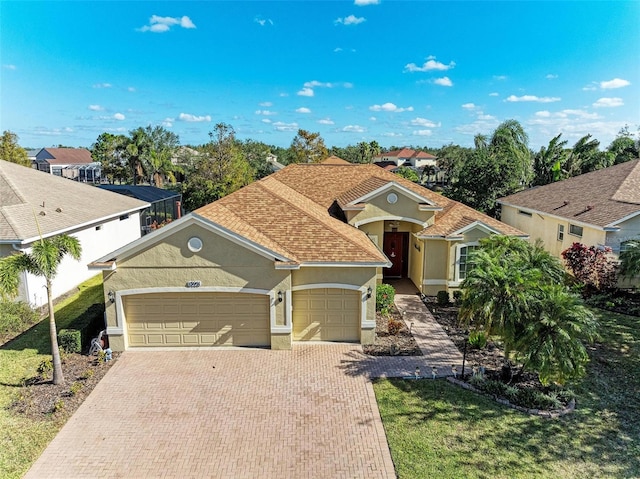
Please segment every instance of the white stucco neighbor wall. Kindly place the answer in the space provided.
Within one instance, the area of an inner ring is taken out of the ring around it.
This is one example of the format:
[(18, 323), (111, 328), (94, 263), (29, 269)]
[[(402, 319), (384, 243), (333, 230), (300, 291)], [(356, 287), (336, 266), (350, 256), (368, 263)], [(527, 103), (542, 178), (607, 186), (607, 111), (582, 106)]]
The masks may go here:
[[(55, 298), (69, 291), (84, 281), (97, 274), (95, 270), (89, 270), (87, 265), (93, 261), (141, 237), (140, 218), (139, 212), (129, 214), (128, 218), (121, 220), (117, 217), (106, 222), (94, 224), (83, 229), (69, 234), (79, 239), (82, 249), (82, 257), (78, 262), (68, 257), (63, 259), (53, 284), (53, 297)], [(44, 278), (34, 276), (30, 274), (25, 274), (19, 292), (19, 298), (37, 307), (46, 304), (47, 300)], [(30, 247), (24, 251), (29, 252)]]

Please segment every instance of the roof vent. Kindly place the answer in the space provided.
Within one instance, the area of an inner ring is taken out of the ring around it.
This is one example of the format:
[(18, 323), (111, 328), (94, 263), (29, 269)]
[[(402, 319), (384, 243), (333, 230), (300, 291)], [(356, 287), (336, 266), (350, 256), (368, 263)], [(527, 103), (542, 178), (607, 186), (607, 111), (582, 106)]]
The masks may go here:
[(61, 213), (63, 211), (61, 207), (57, 207), (59, 208), (56, 208), (56, 212)]
[(46, 214), (46, 212), (44, 211), (40, 211), (39, 215), (41, 216), (45, 216)]

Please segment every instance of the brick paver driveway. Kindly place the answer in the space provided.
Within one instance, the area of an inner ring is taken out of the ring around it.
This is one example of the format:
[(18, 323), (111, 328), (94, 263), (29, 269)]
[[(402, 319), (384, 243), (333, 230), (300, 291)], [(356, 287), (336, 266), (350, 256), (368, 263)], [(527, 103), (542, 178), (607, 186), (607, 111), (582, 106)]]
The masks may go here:
[(26, 476), (30, 478), (74, 478), (78, 477), (131, 478), (163, 477), (270, 478), (393, 478), (395, 474), (371, 384), (366, 374), (357, 367), (360, 347), (356, 345), (311, 344), (295, 345), (293, 351), (247, 350), (149, 351), (126, 351), (48, 447)]

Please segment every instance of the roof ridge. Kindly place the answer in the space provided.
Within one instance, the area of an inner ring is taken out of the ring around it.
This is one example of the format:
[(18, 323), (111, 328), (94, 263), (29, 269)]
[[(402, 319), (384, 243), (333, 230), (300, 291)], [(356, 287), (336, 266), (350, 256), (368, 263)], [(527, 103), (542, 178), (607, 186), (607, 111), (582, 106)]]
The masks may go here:
[[(333, 232), (353, 245), (357, 247), (361, 247), (351, 236), (346, 234), (346, 231), (340, 231), (341, 228), (350, 228), (350, 230), (364, 232), (331, 216), (325, 208), (307, 197), (299, 193), (287, 185), (275, 179), (270, 182), (264, 182), (261, 186), (265, 189), (296, 209), (307, 215), (312, 217), (319, 221)], [(277, 182), (279, 188), (287, 192), (288, 195), (295, 196), (299, 196), (302, 200), (302, 202), (309, 203), (315, 211), (310, 214), (309, 210), (294, 203), (289, 198), (282, 195), (276, 190), (269, 187), (271, 182)], [(371, 245), (375, 246), (372, 241)]]

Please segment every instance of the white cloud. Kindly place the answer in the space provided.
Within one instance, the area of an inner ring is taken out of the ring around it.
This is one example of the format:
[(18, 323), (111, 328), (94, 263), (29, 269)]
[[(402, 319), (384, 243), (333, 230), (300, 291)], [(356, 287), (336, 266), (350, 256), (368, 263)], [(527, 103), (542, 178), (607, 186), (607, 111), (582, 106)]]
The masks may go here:
[(499, 93), (495, 92), (493, 92), (489, 94), (489, 96), (494, 97), (498, 97), (499, 95)]
[(339, 47), (337, 47), (332, 51), (336, 53), (339, 52), (343, 51), (343, 49)]
[(508, 77), (505, 75), (494, 75), (493, 78), (498, 81), (503, 81), (507, 80)]
[(618, 78), (614, 78), (614, 79), (608, 81), (604, 81), (600, 82), (600, 88), (605, 89), (614, 89), (623, 87), (628, 86), (631, 84), (629, 81), (622, 79)]
[(264, 123), (271, 124), (269, 123), (273, 123), (271, 122), (273, 121), (268, 118), (263, 118), (261, 121)]
[(130, 92), (134, 92), (136, 91), (135, 87), (129, 87), (126, 89)]
[(423, 72), (435, 70), (438, 71), (446, 71), (455, 67), (455, 62), (451, 61), (448, 65), (437, 61), (434, 56), (427, 57), (427, 61), (420, 66), (414, 63), (410, 63), (405, 66), (405, 72)]
[(162, 125), (164, 127), (169, 128), (173, 127), (173, 122), (176, 121), (172, 118), (171, 118), (168, 117), (163, 120)]
[(294, 123), (275, 122), (273, 123), (274, 129), (275, 129), (279, 131), (288, 131), (286, 132), (296, 131), (298, 128), (298, 124), (294, 122)]
[(362, 23), (367, 20), (363, 17), (357, 17), (353, 15), (349, 15), (349, 16), (343, 18), (341, 17), (336, 19), (334, 23), (337, 24), (352, 25), (356, 25)]
[(105, 109), (102, 106), (98, 105), (89, 105), (88, 108), (89, 110), (94, 111), (101, 111)]
[(413, 131), (413, 135), (418, 136), (430, 136), (432, 135), (432, 131), (430, 130), (426, 130), (417, 130)]
[(270, 25), (274, 25), (273, 21), (270, 19), (266, 19), (259, 17), (257, 17), (253, 20), (261, 26)]
[(210, 122), (211, 120), (211, 116), (209, 115), (202, 116), (198, 116), (186, 113), (180, 113), (178, 117), (178, 120), (188, 122)]
[(114, 119), (120, 121), (126, 120), (125, 119), (125, 115), (121, 113), (115, 113), (113, 116)]
[(550, 80), (559, 78), (557, 74), (547, 74), (545, 77), (545, 78)]
[(466, 103), (460, 106), (463, 107), (461, 108), (468, 110), (474, 110), (476, 107), (477, 106), (473, 103)]
[(257, 110), (256, 109), (255, 114), (267, 116), (272, 116), (277, 114), (278, 113), (268, 110)]
[(112, 84), (108, 83), (101, 83), (97, 84), (95, 84), (94, 83), (93, 88), (111, 88), (112, 86)]
[(382, 136), (387, 137), (403, 137), (403, 135), (402, 133), (394, 132), (386, 132), (382, 133)]
[(369, 107), (369, 110), (374, 111), (396, 112), (413, 111), (413, 107), (411, 106), (404, 108), (399, 107), (392, 103), (388, 102), (381, 105), (376, 104)]
[(415, 126), (430, 127), (436, 127), (441, 126), (430, 120), (424, 118), (418, 117), (410, 121), (410, 124)]
[(75, 130), (69, 127), (59, 128), (46, 129), (42, 127), (35, 127), (33, 131), (39, 135), (58, 136), (67, 133), (71, 133)]
[(604, 97), (599, 99), (592, 105), (597, 108), (604, 107), (618, 107), (624, 105), (623, 99), (616, 97)]
[(331, 88), (335, 85), (329, 82), (320, 82), (316, 80), (312, 80), (314, 81), (305, 82), (303, 86), (306, 88), (325, 87), (327, 88)]
[(342, 130), (342, 131), (347, 132), (363, 133), (367, 130), (363, 127), (358, 125), (346, 125)]
[(312, 97), (314, 96), (314, 92), (312, 88), (311, 88), (306, 87), (296, 93), (300, 96)]
[(446, 77), (439, 78), (434, 80), (433, 83), (438, 85), (443, 86), (449, 87), (453, 86), (453, 84), (451, 80), (448, 77), (444, 76)]
[(601, 117), (596, 113), (590, 113), (586, 111), (582, 110), (569, 109), (565, 109), (557, 112), (551, 112), (547, 110), (538, 111), (534, 115), (535, 117), (540, 118), (558, 118), (563, 119), (567, 118), (580, 119), (598, 119)]
[(561, 98), (557, 97), (540, 97), (533, 95), (524, 95), (519, 97), (514, 95), (510, 95), (505, 101), (510, 102), (528, 102), (549, 103), (554, 102), (561, 101)]
[(309, 108), (303, 107), (301, 107), (295, 110), (298, 113), (302, 113), (306, 114), (311, 113), (311, 110)]
[(149, 24), (137, 29), (138, 31), (145, 32), (163, 33), (169, 31), (172, 26), (178, 25), (183, 28), (190, 29), (196, 29), (195, 25), (188, 16), (176, 17), (163, 17), (156, 15), (152, 15), (149, 21)]
[(354, 0), (354, 5), (358, 6), (377, 5), (380, 3), (380, 0)]
[(325, 125), (334, 125), (335, 123), (334, 121), (329, 118), (324, 118), (326, 119), (319, 119), (317, 123)]
[(6, 69), (15, 71), (17, 69), (16, 65), (10, 64), (2, 64), (3, 68)]
[(268, 102), (263, 102), (259, 103), (259, 106), (266, 107), (270, 107), (274, 105), (272, 104), (274, 103), (266, 101)]
[(584, 91), (593, 91), (597, 90), (597, 85), (596, 83), (592, 83), (592, 84), (586, 86), (581, 89)]
[(377, 118), (375, 116), (373, 116), (369, 117), (370, 122), (371, 121), (375, 121), (373, 122), (377, 121)]

